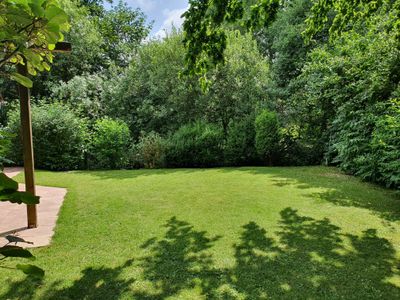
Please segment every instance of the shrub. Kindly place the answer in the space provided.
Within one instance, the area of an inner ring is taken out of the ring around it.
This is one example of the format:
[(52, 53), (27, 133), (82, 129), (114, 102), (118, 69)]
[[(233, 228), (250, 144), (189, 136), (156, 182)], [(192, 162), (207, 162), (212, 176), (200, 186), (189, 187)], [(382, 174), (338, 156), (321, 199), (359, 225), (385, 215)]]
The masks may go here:
[[(8, 121), (8, 116), (10, 113), (12, 111), (16, 109), (16, 103), (17, 105), (18, 101), (10, 101), (8, 102), (0, 100), (0, 127), (3, 127), (7, 125)], [(1, 79), (0, 81), (1, 83)], [(1, 91), (0, 93), (1, 95)]]
[(400, 189), (400, 99), (394, 99), (389, 103), (385, 114), (380, 118), (378, 120), (373, 134), (372, 147), (378, 158), (378, 163), (377, 163), (380, 176), (379, 177), (378, 182), (382, 183), (389, 187)]
[(279, 150), (280, 130), (278, 120), (276, 113), (264, 110), (256, 117), (255, 124), (255, 133), (256, 131), (255, 142), (256, 150), (259, 157), (264, 163), (271, 165), (276, 162), (277, 154)]
[[(376, 121), (371, 143), (371, 153), (365, 156), (365, 163), (362, 164), (356, 174), (367, 180), (372, 180), (390, 187), (400, 189), (400, 99), (393, 99), (387, 103), (377, 105), (383, 109), (383, 113)], [(377, 170), (373, 173), (376, 173), (375, 178), (368, 178), (372, 175), (368, 170), (373, 168)]]
[(249, 116), (244, 119), (240, 120), (235, 120), (230, 123), (227, 132), (227, 136), (225, 145), (224, 150), (224, 156), (226, 164), (235, 166), (240, 165), (249, 165), (253, 164), (256, 160), (255, 141), (255, 135), (254, 116)]
[(139, 140), (139, 141), (135, 146), (133, 152), (133, 159), (131, 163), (132, 167), (140, 167), (144, 166), (146, 168), (159, 168), (165, 166), (165, 142), (163, 138), (159, 134), (152, 132), (148, 134), (142, 135)]
[(50, 85), (51, 93), (51, 97), (58, 99), (74, 108), (77, 113), (81, 116), (84, 116), (90, 119), (96, 119), (101, 117), (104, 113), (105, 108), (103, 106), (102, 99), (104, 91), (111, 80), (106, 80), (106, 76), (99, 74), (86, 74), (75, 76), (67, 82), (61, 81), (58, 83), (54, 83)]
[(6, 157), (7, 153), (9, 153), (11, 146), (11, 140), (13, 136), (5, 129), (0, 127), (0, 172), (3, 168), (3, 164), (7, 163), (11, 163), (11, 161), (7, 160)]
[(94, 126), (90, 148), (90, 168), (109, 168), (113, 169), (118, 168), (124, 168), (127, 164), (127, 158), (128, 148), (131, 140), (129, 128), (123, 121), (104, 118), (96, 121)]
[(356, 110), (354, 104), (348, 103), (340, 108), (337, 116), (333, 123), (334, 127), (337, 130), (333, 137), (334, 142), (330, 148), (334, 158), (333, 162), (338, 164), (341, 169), (350, 174), (360, 176), (363, 180), (367, 180), (386, 185), (387, 187), (400, 188), (400, 100), (393, 99)]
[[(86, 121), (77, 117), (71, 109), (59, 103), (43, 104), (32, 106), (32, 126), (35, 163), (35, 167), (52, 170), (64, 170), (77, 169), (82, 166), (87, 138), (87, 130)], [(9, 157), (13, 161), (18, 164), (22, 164), (22, 145), (20, 131), (20, 119), (19, 112), (15, 110), (10, 113), (8, 126), (10, 131), (15, 135)]]
[(279, 152), (278, 159), (280, 165), (297, 166), (319, 164), (322, 162), (317, 160), (316, 161), (315, 153), (319, 150), (316, 150), (314, 144), (301, 138), (299, 132), (299, 127), (294, 125), (290, 125), (286, 127), (281, 129), (280, 134)]
[(168, 166), (177, 167), (209, 167), (221, 165), (223, 161), (223, 153), (222, 148), (223, 134), (222, 129), (214, 125), (199, 121), (194, 123), (183, 126), (179, 129), (170, 137), (166, 154), (166, 161)]

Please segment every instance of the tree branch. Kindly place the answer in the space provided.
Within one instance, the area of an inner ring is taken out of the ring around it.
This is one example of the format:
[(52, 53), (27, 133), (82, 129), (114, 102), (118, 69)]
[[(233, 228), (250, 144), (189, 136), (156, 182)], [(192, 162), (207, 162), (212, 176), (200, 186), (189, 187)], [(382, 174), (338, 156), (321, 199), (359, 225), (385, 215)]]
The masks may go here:
[(10, 59), (15, 55), (16, 55), (20, 48), (20, 47), (19, 45), (16, 49), (7, 56), (4, 59), (0, 60), (0, 68), (4, 66), (9, 60)]

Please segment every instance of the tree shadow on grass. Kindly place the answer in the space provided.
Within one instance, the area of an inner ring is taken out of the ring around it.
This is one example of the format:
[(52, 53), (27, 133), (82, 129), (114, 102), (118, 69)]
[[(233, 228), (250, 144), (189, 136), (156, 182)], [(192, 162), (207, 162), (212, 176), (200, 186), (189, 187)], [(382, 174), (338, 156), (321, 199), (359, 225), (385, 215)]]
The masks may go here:
[[(331, 167), (294, 167), (270, 168), (260, 167), (248, 168), (244, 168), (232, 169), (228, 168), (220, 169), (224, 172), (234, 172), (234, 171), (259, 175), (267, 175), (276, 187), (283, 188), (293, 187), (304, 191), (304, 195), (312, 199), (320, 199), (334, 204), (339, 206), (354, 207), (366, 209), (387, 221), (396, 221), (400, 220), (400, 194), (396, 191), (387, 189), (371, 183), (361, 182), (361, 180), (355, 177), (347, 175), (335, 168)], [(320, 188), (326, 190), (322, 192), (311, 192), (307, 193), (307, 189)]]
[(275, 239), (267, 238), (265, 230), (253, 222), (245, 225), (239, 244), (235, 245), (236, 266), (230, 272), (230, 285), (246, 299), (262, 299), (267, 297), (277, 299), (400, 299), (400, 288), (387, 281), (391, 277), (400, 275), (398, 268), (400, 262), (396, 257), (395, 249), (386, 239), (378, 237), (374, 229), (370, 229), (357, 236), (340, 233), (340, 228), (332, 224), (328, 219), (316, 220), (312, 218), (300, 216), (295, 210), (288, 208), (281, 212), (280, 228)]
[(220, 237), (218, 236), (211, 238), (207, 237), (207, 232), (203, 231), (196, 231), (191, 224), (179, 220), (173, 216), (166, 224), (167, 231), (164, 238), (159, 240), (152, 238), (142, 245), (142, 248), (150, 252), (151, 254), (141, 259), (140, 266), (144, 271), (143, 278), (153, 285), (153, 292), (149, 293), (148, 291), (135, 293), (135, 298), (140, 299), (164, 299), (171, 296), (175, 296), (185, 289), (191, 289), (200, 283), (210, 282), (213, 277), (217, 275), (213, 265), (212, 256), (208, 251)]
[(0, 294), (0, 299), (9, 299), (28, 300), (33, 299), (36, 291), (42, 285), (43, 281), (43, 279), (37, 279), (33, 278), (27, 277), (25, 278), (17, 281), (13, 281), (13, 282), (9, 284), (9, 289), (4, 294)]
[(396, 257), (396, 251), (388, 240), (378, 237), (375, 229), (368, 229), (359, 236), (341, 233), (340, 228), (331, 223), (329, 219), (318, 220), (300, 215), (293, 209), (287, 208), (282, 211), (278, 231), (269, 237), (266, 231), (253, 221), (243, 226), (243, 231), (238, 242), (234, 245), (235, 255), (235, 266), (231, 268), (217, 268), (210, 250), (219, 237), (208, 238), (205, 231), (195, 231), (189, 223), (172, 218), (167, 224), (167, 233), (163, 239), (150, 239), (142, 248), (149, 250), (149, 255), (142, 259), (141, 266), (144, 277), (157, 292), (147, 292), (135, 293), (133, 299), (165, 299), (171, 297), (179, 297), (181, 292), (185, 290), (195, 289), (207, 299), (335, 299), (398, 299), (400, 295), (400, 288), (388, 280), (395, 276), (400, 276), (398, 268), (400, 262)]
[(387, 221), (396, 221), (400, 220), (400, 199), (397, 199), (394, 193), (386, 198), (385, 199), (379, 198), (369, 197), (363, 196), (360, 194), (355, 195), (354, 193), (348, 192), (338, 189), (332, 189), (327, 191), (318, 193), (310, 193), (309, 196), (315, 199), (321, 199), (339, 206), (351, 207), (355, 207), (367, 209), (371, 211)]
[[(396, 255), (396, 250), (389, 241), (378, 236), (376, 230), (369, 229), (357, 235), (343, 233), (339, 227), (331, 223), (327, 218), (319, 220), (304, 216), (291, 208), (287, 208), (281, 211), (281, 218), (276, 231), (270, 234), (255, 222), (250, 222), (244, 226), (239, 239), (233, 246), (235, 263), (232, 267), (218, 268), (211, 250), (220, 237), (208, 237), (207, 231), (198, 231), (189, 223), (173, 217), (166, 224), (166, 234), (161, 238), (153, 237), (141, 246), (146, 254), (141, 258), (136, 258), (134, 265), (131, 259), (118, 267), (84, 268), (81, 277), (65, 287), (62, 282), (56, 282), (45, 290), (42, 299), (157, 299), (184, 298), (193, 291), (207, 299), (396, 299), (400, 299), (400, 287), (391, 282), (397, 275), (397, 281), (400, 275), (400, 262)], [(31, 286), (28, 279), (10, 286), (9, 291), (5, 295), (0, 295), (0, 299), (33, 299), (35, 286)], [(127, 275), (131, 269), (137, 267), (142, 274), (136, 278)], [(121, 275), (127, 267), (128, 271)]]
[(102, 299), (113, 300), (120, 299), (121, 296), (129, 291), (131, 284), (135, 281), (133, 278), (129, 279), (121, 279), (120, 276), (123, 270), (131, 266), (134, 260), (128, 259), (123, 265), (113, 268), (109, 267), (87, 268), (82, 271), (82, 277), (79, 279), (74, 281), (72, 285), (66, 288), (60, 288), (61, 282), (56, 282), (51, 285), (43, 299), (78, 299), (93, 300)]
[(13, 282), (6, 293), (0, 296), (0, 299), (24, 299), (28, 300), (35, 299), (57, 300), (74, 299), (96, 300), (101, 299), (114, 300), (119, 299), (129, 290), (130, 286), (134, 281), (134, 279), (121, 279), (119, 278), (123, 270), (132, 265), (133, 260), (128, 260), (122, 265), (114, 268), (110, 267), (86, 268), (81, 272), (82, 276), (73, 282), (71, 286), (63, 287), (64, 281), (60, 280), (54, 282), (49, 285), (41, 296), (34, 297), (37, 291), (40, 289), (43, 282), (42, 280), (35, 280), (28, 277), (19, 281)]

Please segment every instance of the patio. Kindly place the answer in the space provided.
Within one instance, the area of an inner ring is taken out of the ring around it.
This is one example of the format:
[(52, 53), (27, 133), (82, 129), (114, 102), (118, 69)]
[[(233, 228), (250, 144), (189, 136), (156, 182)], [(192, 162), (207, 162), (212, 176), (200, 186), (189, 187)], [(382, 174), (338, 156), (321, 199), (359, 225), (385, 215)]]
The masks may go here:
[[(20, 246), (29, 247), (40, 247), (49, 245), (53, 235), (59, 212), (67, 191), (65, 188), (60, 188), (36, 186), (37, 193), (41, 198), (40, 203), (37, 207), (39, 223), (37, 228), (28, 229), (27, 226), (26, 206), (4, 202), (0, 202), (0, 247), (8, 243), (6, 236), (12, 234), (32, 243), (30, 244), (21, 243)], [(16, 176), (24, 170), (21, 168), (5, 168), (5, 174), (10, 177)], [(19, 190), (23, 191), (25, 188), (25, 184), (19, 184)]]

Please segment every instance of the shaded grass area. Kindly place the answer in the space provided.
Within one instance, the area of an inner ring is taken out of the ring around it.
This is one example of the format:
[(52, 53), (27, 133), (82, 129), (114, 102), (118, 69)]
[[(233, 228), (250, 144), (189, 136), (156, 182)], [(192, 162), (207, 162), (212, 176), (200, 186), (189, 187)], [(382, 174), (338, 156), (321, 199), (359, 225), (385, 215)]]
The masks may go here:
[(306, 168), (244, 168), (118, 171), (57, 173), (38, 172), (38, 184), (67, 187), (69, 192), (63, 206), (52, 246), (34, 251), (38, 259), (36, 263), (46, 269), (47, 276), (40, 282), (28, 279), (16, 272), (0, 271), (0, 299), (267, 299), (400, 299), (400, 199), (397, 193), (363, 183), (332, 168), (310, 167)]

